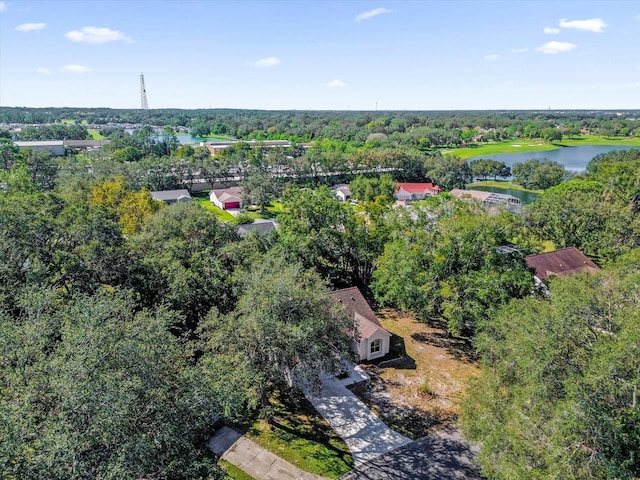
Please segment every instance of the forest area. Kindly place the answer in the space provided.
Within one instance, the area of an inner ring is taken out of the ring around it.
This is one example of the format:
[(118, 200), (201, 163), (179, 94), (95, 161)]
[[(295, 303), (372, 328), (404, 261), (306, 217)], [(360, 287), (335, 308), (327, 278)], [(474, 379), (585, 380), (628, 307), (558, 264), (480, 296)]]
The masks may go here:
[[(601, 135), (634, 137), (640, 122), (611, 114), (524, 112), (419, 113), (393, 112), (114, 111), (107, 109), (0, 109), (1, 123), (28, 123), (27, 133), (49, 122), (64, 130), (60, 119), (76, 119), (73, 137), (87, 136), (82, 121), (103, 127), (111, 142), (100, 151), (56, 157), (14, 146), (15, 132), (0, 133), (0, 447), (0, 477), (13, 479), (30, 478), (225, 478), (205, 444), (215, 424), (272, 415), (272, 395), (291, 388), (287, 373), (301, 366), (309, 373), (338, 370), (340, 355), (348, 356), (349, 319), (329, 302), (328, 291), (356, 285), (380, 306), (411, 312), (422, 322), (445, 321), (450, 336), (468, 338), (480, 359), (481, 376), (468, 387), (459, 421), (466, 437), (480, 446), (479, 462), (487, 478), (575, 479), (632, 479), (640, 476), (640, 416), (636, 398), (640, 379), (640, 150), (614, 151), (593, 158), (583, 173), (570, 175), (553, 162), (526, 162), (507, 171), (501, 162), (470, 161), (442, 152), (440, 147), (526, 136), (554, 143), (585, 129)], [(279, 202), (278, 228), (267, 235), (238, 235), (237, 222), (223, 222), (197, 202), (166, 205), (153, 200), (149, 191), (193, 187), (198, 178), (226, 182), (238, 177), (249, 202), (264, 209)], [(512, 177), (522, 186), (544, 190), (536, 201), (516, 213), (457, 199), (446, 192), (478, 178)], [(557, 249), (575, 246), (603, 269), (597, 274), (551, 279), (546, 293), (536, 285), (524, 256), (544, 251), (550, 243)], [(203, 146), (179, 145), (174, 128), (181, 126), (240, 139), (288, 139), (291, 147), (272, 149), (240, 142), (214, 157)], [(393, 193), (397, 181), (430, 181), (442, 186), (445, 192), (404, 208), (395, 208)], [(356, 202), (338, 202), (328, 184), (348, 182)], [(108, 123), (123, 121), (146, 124), (131, 135)], [(160, 134), (149, 125), (163, 126)]]

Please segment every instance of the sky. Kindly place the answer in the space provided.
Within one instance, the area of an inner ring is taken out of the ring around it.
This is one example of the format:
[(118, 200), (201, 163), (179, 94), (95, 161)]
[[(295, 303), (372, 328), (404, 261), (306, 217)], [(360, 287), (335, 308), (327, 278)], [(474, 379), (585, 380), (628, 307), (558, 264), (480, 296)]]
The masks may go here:
[(0, 0), (0, 106), (141, 108), (140, 75), (144, 74), (149, 108), (225, 108), (279, 110), (457, 110), (542, 109), (640, 109), (640, 1), (462, 0), (374, 1), (144, 0)]

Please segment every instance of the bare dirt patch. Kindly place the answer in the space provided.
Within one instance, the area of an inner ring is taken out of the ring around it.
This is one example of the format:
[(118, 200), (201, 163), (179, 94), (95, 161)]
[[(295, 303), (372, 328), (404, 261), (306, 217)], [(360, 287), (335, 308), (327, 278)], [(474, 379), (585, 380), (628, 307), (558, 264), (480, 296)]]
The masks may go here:
[(378, 319), (386, 329), (393, 333), (397, 348), (404, 349), (406, 353), (402, 361), (392, 366), (379, 367), (372, 365), (365, 366), (372, 378), (369, 387), (361, 393), (361, 397), (378, 416), (393, 429), (414, 439), (423, 437), (432, 430), (452, 425), (456, 422), (459, 411), (459, 404), (469, 379), (480, 373), (473, 349), (466, 339), (450, 336), (446, 332), (446, 324), (434, 320), (429, 324), (420, 322), (411, 315), (391, 309), (383, 309), (377, 312)]

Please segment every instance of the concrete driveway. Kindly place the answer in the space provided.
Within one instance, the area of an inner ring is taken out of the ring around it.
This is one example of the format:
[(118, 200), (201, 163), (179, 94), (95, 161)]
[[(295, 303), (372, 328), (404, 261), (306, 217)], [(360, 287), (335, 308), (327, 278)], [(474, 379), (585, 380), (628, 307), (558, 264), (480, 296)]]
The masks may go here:
[(473, 462), (475, 451), (461, 437), (458, 431), (454, 429), (447, 432), (439, 432), (401, 447), (378, 457), (367, 463), (358, 465), (350, 472), (342, 476), (339, 480), (441, 480), (445, 479), (458, 480), (483, 480), (478, 468)]
[(302, 388), (305, 395), (318, 411), (345, 442), (352, 453), (356, 466), (370, 461), (377, 457), (397, 448), (412, 442), (412, 440), (392, 430), (385, 424), (358, 398), (338, 379), (330, 375), (321, 376), (322, 383), (321, 388), (316, 389), (306, 386)]

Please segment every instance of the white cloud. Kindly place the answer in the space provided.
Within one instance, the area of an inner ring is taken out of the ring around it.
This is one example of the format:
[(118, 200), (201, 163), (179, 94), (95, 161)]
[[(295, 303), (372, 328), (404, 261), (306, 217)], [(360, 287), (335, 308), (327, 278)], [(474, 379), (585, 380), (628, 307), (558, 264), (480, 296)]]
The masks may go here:
[(61, 69), (63, 72), (77, 74), (81, 74), (89, 72), (90, 70), (88, 67), (80, 65), (76, 65), (72, 64), (70, 65), (66, 65)]
[(347, 86), (346, 82), (336, 79), (322, 85), (329, 88), (336, 88), (345, 87)]
[(499, 55), (495, 54), (491, 54), (490, 55), (486, 55), (483, 57), (487, 60), (492, 61), (497, 61), (499, 57)]
[(561, 30), (559, 28), (545, 27), (544, 30), (543, 30), (545, 34), (556, 34), (560, 33)]
[(377, 8), (372, 10), (358, 14), (355, 18), (354, 22), (359, 22), (370, 19), (374, 17), (383, 14), (390, 13), (393, 11), (385, 8)]
[(52, 74), (52, 71), (50, 69), (42, 67), (39, 67), (36, 69), (36, 73), (43, 75), (48, 75)]
[(598, 18), (593, 19), (569, 21), (565, 19), (560, 19), (560, 27), (570, 29), (574, 29), (590, 31), (599, 33), (603, 32), (604, 27), (608, 26), (602, 19)]
[(564, 52), (568, 52), (576, 47), (576, 45), (568, 42), (563, 42), (551, 41), (537, 48), (536, 50), (546, 54), (555, 54)]
[(5, 1), (0, 0), (0, 12), (2, 12), (6, 10), (7, 5)]
[(628, 88), (636, 88), (640, 87), (640, 82), (635, 82), (637, 83), (625, 83), (624, 86)]
[(46, 27), (46, 23), (26, 23), (20, 25), (16, 27), (15, 28), (16, 31), (26, 32), (40, 30), (45, 28)]
[(66, 38), (72, 41), (93, 44), (101, 44), (112, 41), (119, 41), (130, 42), (133, 40), (123, 33), (106, 27), (96, 27), (90, 26), (88, 27), (83, 27), (80, 31), (76, 30), (70, 31), (65, 34)]
[(512, 53), (524, 53), (528, 51), (528, 48), (524, 47), (525, 48), (513, 48), (509, 51)]
[(265, 57), (267, 58), (260, 59), (253, 63), (252, 65), (258, 67), (272, 67), (281, 64), (281, 60), (279, 58), (275, 57)]

